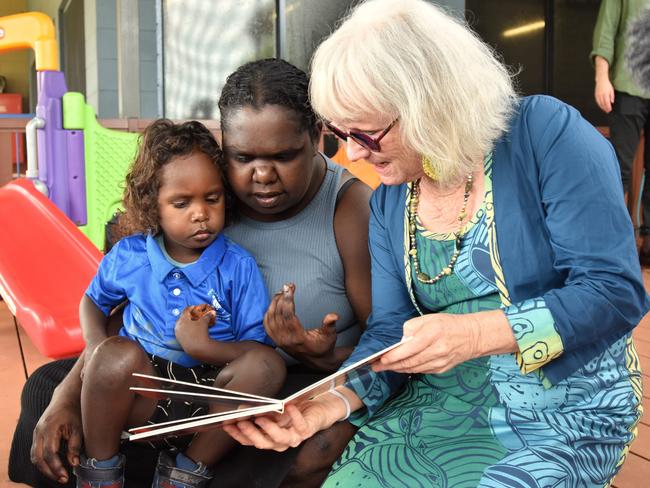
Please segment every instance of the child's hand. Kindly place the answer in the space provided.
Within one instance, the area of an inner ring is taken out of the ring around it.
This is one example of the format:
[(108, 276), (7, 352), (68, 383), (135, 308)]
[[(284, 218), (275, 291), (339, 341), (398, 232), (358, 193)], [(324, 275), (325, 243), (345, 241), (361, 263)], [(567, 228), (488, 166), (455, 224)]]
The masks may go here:
[(336, 342), (336, 322), (339, 317), (334, 313), (327, 314), (323, 320), (321, 327), (306, 331), (295, 314), (295, 304), (294, 300), (295, 286), (292, 282), (284, 285), (283, 290), (275, 294), (267, 311), (264, 318), (264, 325), (267, 333), (277, 345), (290, 354), (299, 356), (304, 355), (319, 357), (327, 355), (334, 349)]
[(210, 305), (204, 304), (186, 307), (175, 324), (175, 335), (183, 350), (191, 356), (194, 356), (196, 350), (210, 341), (208, 330), (210, 326), (214, 324), (216, 319), (216, 312)]
[(210, 316), (210, 320), (208, 324), (210, 326), (214, 325), (216, 318), (216, 312), (212, 306), (207, 304), (199, 304), (201, 305), (190, 306), (185, 309), (185, 312), (188, 312), (192, 321), (199, 321), (203, 316), (208, 315)]

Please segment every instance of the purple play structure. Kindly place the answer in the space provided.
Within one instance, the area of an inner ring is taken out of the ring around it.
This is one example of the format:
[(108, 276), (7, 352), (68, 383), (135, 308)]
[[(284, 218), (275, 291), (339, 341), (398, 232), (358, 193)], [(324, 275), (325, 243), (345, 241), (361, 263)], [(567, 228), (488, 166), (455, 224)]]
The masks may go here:
[[(28, 125), (26, 130), (28, 155), (27, 177), (39, 180), (43, 185), (36, 185), (42, 189), (46, 188), (47, 195), (76, 225), (85, 225), (87, 221), (85, 178), (84, 137), (82, 130), (67, 130), (63, 128), (63, 116), (62, 97), (67, 91), (64, 75), (61, 71), (38, 71), (38, 102), (36, 108), (36, 116)], [(37, 158), (30, 157), (34, 152), (35, 141)]]

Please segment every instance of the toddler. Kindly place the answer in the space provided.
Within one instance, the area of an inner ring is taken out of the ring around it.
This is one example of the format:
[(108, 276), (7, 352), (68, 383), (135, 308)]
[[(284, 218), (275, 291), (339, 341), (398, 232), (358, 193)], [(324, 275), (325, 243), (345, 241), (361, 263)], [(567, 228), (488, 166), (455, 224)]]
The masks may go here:
[[(80, 319), (86, 345), (82, 376), (81, 409), (84, 439), (84, 454), (75, 470), (78, 487), (119, 488), (123, 486), (124, 458), (119, 452), (121, 433), (125, 428), (209, 413), (206, 406), (184, 402), (158, 401), (134, 394), (128, 387), (139, 385), (135, 372), (199, 383), (272, 397), (284, 383), (285, 363), (273, 349), (263, 327), (263, 317), (269, 302), (263, 278), (252, 256), (222, 234), (230, 214), (230, 200), (219, 145), (207, 128), (197, 122), (175, 124), (167, 120), (158, 120), (144, 131), (139, 151), (127, 177), (122, 222), (131, 234), (117, 242), (104, 258), (80, 305)], [(208, 485), (213, 475), (210, 468), (235, 444), (220, 428), (196, 433), (185, 450), (161, 451), (154, 479), (154, 487), (202, 487)], [(123, 325), (117, 336), (106, 337), (110, 311), (124, 301)], [(177, 321), (181, 314), (188, 314), (192, 320)]]

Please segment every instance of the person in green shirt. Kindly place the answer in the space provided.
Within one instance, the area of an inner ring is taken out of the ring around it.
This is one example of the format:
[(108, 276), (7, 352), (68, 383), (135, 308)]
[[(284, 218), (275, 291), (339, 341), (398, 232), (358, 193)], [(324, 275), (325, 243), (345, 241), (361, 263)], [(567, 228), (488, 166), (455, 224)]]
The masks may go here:
[(627, 34), (627, 47), (625, 55), (625, 64), (633, 79), (643, 91), (650, 94), (650, 5), (648, 5), (630, 25)]
[[(644, 8), (650, 5), (650, 0), (602, 0), (593, 36), (593, 49), (589, 55), (595, 67), (595, 99), (600, 109), (607, 113), (610, 130), (610, 141), (614, 147), (619, 161), (622, 181), (625, 193), (629, 193), (633, 161), (639, 143), (642, 129), (650, 135), (650, 94), (641, 89), (631, 76), (625, 64), (628, 25), (636, 19)], [(650, 266), (650, 147), (649, 138), (645, 137), (644, 160), (646, 180), (642, 195), (643, 221), (640, 230), (643, 240), (640, 255), (641, 265)]]

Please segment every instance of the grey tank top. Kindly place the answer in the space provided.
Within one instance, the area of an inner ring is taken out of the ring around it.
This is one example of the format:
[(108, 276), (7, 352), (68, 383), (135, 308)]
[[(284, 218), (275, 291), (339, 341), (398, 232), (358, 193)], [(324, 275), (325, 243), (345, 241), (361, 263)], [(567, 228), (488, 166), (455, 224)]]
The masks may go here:
[[(360, 335), (360, 330), (351, 305), (346, 294), (343, 265), (336, 243), (334, 232), (334, 215), (341, 176), (344, 169), (325, 157), (327, 169), (322, 185), (310, 203), (296, 216), (277, 222), (260, 222), (241, 215), (237, 222), (224, 230), (225, 234), (250, 252), (256, 259), (271, 295), (281, 290), (284, 283), (291, 282), (296, 283), (295, 303), (297, 316), (306, 329), (319, 328), (326, 313), (335, 312), (340, 316), (337, 325), (337, 346), (355, 345)], [(296, 361), (284, 355), (290, 365)]]

